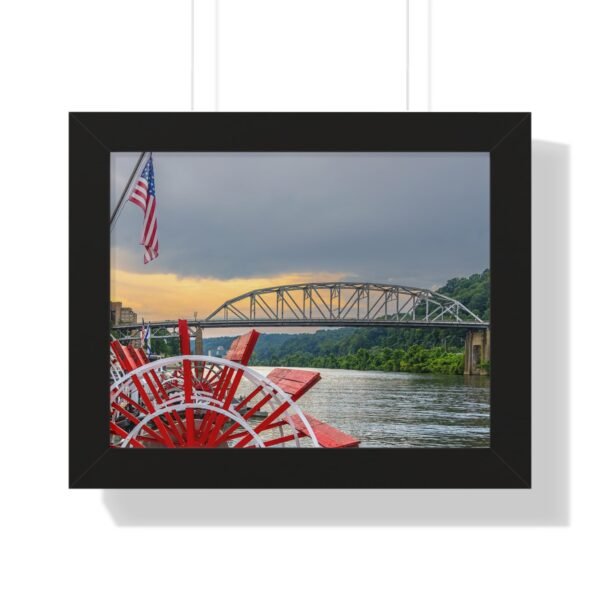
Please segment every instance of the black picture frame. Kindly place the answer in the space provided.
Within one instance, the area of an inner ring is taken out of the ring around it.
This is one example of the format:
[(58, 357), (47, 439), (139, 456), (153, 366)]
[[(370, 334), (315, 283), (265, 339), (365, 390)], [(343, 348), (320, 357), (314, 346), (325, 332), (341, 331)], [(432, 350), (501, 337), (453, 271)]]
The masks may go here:
[[(77, 488), (531, 488), (531, 113), (71, 113), (69, 117), (69, 259), (70, 263), (69, 288), (69, 487)], [(491, 447), (468, 449), (401, 449), (373, 448), (332, 450), (276, 449), (253, 451), (162, 449), (124, 451), (108, 447), (109, 265), (110, 153), (128, 151), (333, 151), (488, 152), (490, 156), (492, 362), (491, 393)]]

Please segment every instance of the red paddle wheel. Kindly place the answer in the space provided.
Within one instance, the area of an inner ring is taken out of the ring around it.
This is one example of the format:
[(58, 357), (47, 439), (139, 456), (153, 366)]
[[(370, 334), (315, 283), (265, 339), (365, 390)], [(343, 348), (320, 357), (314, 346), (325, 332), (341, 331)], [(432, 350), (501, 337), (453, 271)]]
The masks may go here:
[(331, 447), (358, 447), (358, 440), (303, 413), (296, 402), (320, 380), (320, 374), (312, 371), (276, 368), (265, 376), (247, 366), (259, 336), (255, 330), (234, 340), (225, 358), (191, 355), (187, 321), (181, 320), (178, 325), (182, 355), (149, 362), (143, 350), (112, 341), (111, 346), (110, 432), (112, 445), (124, 448), (256, 448), (296, 446)]

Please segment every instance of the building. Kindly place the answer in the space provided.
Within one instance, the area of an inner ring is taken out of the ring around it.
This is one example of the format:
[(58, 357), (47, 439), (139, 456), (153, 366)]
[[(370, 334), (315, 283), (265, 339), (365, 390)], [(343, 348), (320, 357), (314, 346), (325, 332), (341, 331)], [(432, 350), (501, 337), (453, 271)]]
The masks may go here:
[(114, 302), (110, 301), (110, 319), (112, 325), (127, 324), (132, 324), (137, 323), (137, 314), (129, 307), (123, 307), (121, 302)]

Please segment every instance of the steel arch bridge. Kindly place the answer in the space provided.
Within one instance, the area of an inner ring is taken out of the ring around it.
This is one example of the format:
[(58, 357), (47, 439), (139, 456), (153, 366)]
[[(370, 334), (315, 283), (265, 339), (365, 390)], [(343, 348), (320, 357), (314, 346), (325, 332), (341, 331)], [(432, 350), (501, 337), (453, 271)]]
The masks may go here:
[[(430, 290), (401, 285), (347, 282), (327, 282), (297, 284), (257, 289), (226, 301), (203, 320), (192, 319), (187, 322), (192, 334), (202, 328), (259, 327), (423, 327), (477, 329), (487, 329), (489, 325), (458, 301)], [(152, 329), (152, 338), (176, 337), (178, 322), (174, 320), (148, 323)], [(113, 334), (120, 339), (131, 339), (143, 324), (113, 325)]]

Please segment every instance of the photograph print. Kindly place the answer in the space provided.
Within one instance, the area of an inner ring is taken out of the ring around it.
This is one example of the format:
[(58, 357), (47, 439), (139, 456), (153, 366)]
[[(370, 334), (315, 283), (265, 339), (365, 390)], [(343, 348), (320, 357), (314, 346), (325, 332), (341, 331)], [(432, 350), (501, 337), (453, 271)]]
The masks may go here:
[(490, 444), (490, 275), (490, 156), (485, 152), (147, 152), (111, 152), (110, 293), (110, 447), (123, 449), (376, 448), (488, 448)]

